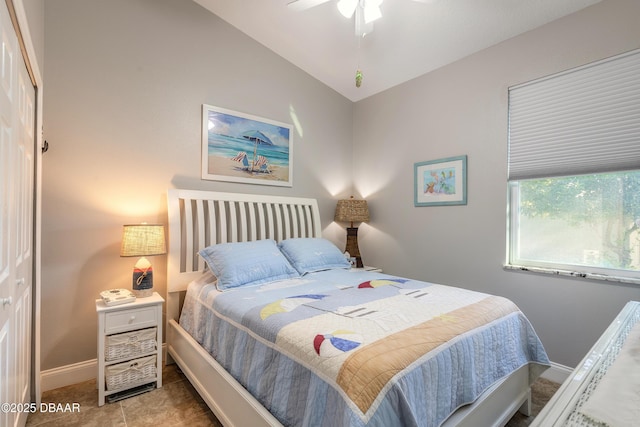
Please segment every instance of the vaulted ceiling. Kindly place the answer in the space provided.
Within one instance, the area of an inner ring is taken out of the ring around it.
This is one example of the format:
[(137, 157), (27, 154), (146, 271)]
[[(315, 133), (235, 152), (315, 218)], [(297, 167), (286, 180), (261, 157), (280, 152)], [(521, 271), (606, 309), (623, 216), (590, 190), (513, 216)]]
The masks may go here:
[[(336, 0), (304, 0), (318, 5), (300, 11), (286, 5), (289, 0), (193, 0), (352, 101), (357, 101), (414, 78), (520, 34), (599, 2), (599, 0), (386, 0), (381, 4), (382, 17), (374, 22), (374, 30), (363, 38), (355, 36), (354, 20), (343, 17), (338, 10)], [(355, 87), (356, 69), (362, 70), (363, 78), (361, 87)]]

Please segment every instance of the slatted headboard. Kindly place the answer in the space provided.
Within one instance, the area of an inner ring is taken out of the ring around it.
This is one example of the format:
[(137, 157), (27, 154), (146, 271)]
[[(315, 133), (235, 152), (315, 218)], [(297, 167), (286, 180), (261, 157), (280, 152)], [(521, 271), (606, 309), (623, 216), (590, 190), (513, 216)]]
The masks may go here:
[(197, 254), (199, 250), (214, 244), (230, 242), (240, 242), (264, 239), (272, 239), (276, 241), (294, 237), (321, 237), (321, 227), (318, 207), (316, 199), (244, 194), (175, 189), (170, 189), (168, 193), (169, 247), (167, 286), (168, 293), (185, 290), (189, 282), (196, 278), (204, 268), (203, 261)]

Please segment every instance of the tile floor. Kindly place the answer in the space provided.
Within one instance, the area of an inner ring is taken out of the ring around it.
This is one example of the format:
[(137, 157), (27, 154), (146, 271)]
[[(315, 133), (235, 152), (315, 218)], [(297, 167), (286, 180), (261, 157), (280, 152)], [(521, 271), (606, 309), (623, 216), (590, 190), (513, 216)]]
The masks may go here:
[(218, 427), (222, 426), (193, 388), (184, 375), (177, 370), (176, 365), (170, 365), (163, 368), (163, 388), (99, 407), (97, 403), (97, 382), (93, 380), (45, 392), (42, 398), (42, 403), (68, 404), (78, 403), (81, 411), (73, 413), (38, 412), (29, 415), (26, 426), (31, 427), (37, 426), (46, 427), (62, 426), (69, 427), (99, 427), (110, 426), (114, 427), (179, 426), (199, 427), (212, 426)]
[(560, 386), (560, 384), (542, 378), (540, 378), (534, 382), (531, 388), (531, 408), (532, 416), (527, 417), (519, 413), (516, 413), (507, 424), (505, 427), (525, 427), (530, 425), (536, 416), (556, 392)]
[[(80, 411), (73, 413), (38, 412), (29, 415), (26, 426), (55, 427), (59, 426), (70, 427), (144, 427), (151, 426), (155, 427), (174, 426), (204, 427), (208, 426), (221, 427), (222, 425), (215, 417), (182, 373), (178, 372), (176, 364), (163, 368), (163, 388), (99, 407), (97, 405), (97, 389), (95, 379), (85, 382), (45, 392), (42, 399), (42, 403), (69, 404), (80, 404)], [(524, 427), (529, 425), (535, 416), (558, 388), (558, 384), (539, 378), (532, 386), (532, 416), (527, 417), (517, 413), (505, 427)]]

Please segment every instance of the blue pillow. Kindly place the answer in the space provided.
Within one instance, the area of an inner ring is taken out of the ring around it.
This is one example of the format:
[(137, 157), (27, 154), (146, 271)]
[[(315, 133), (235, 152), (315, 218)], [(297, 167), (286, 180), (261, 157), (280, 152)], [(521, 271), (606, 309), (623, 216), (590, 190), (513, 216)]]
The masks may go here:
[(313, 272), (318, 271), (339, 268), (350, 268), (351, 266), (349, 262), (344, 255), (334, 244), (327, 240), (322, 238), (294, 238), (282, 241), (279, 245), (280, 249), (296, 270), (302, 275)]
[(290, 264), (280, 251), (275, 241), (271, 240), (258, 240), (260, 241), (217, 244), (203, 249), (199, 253), (207, 263), (212, 272), (217, 278), (217, 289), (222, 290), (229, 289), (241, 286), (249, 286), (300, 276)]

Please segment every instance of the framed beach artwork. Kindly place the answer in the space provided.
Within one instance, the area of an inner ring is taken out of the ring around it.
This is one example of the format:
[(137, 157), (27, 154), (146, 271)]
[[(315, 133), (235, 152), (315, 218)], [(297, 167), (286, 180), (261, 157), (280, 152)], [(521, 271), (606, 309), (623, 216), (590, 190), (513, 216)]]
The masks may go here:
[(467, 205), (467, 155), (415, 163), (414, 166), (414, 206)]
[(279, 186), (292, 186), (293, 146), (293, 134), (291, 125), (209, 105), (203, 104), (202, 113), (202, 179)]

